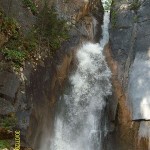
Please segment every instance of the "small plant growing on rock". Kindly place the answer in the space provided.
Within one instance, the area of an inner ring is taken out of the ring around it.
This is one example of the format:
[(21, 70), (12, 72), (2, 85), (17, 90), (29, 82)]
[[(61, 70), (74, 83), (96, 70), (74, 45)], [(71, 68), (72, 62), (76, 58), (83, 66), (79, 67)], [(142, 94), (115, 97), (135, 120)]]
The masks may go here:
[(34, 15), (37, 14), (37, 8), (35, 4), (32, 0), (23, 0), (23, 4), (24, 3), (26, 7), (30, 8), (31, 11)]
[(68, 33), (67, 24), (65, 20), (60, 20), (62, 19), (58, 18), (57, 14), (54, 8), (53, 7), (50, 9), (45, 6), (45, 7), (41, 13), (39, 17), (39, 26), (37, 28), (38, 35), (45, 40), (46, 39), (49, 46), (51, 50), (51, 51), (55, 51), (56, 49), (60, 48), (62, 42), (68, 39), (69, 38)]
[(26, 58), (27, 57), (25, 52), (20, 50), (10, 49), (6, 48), (2, 50), (3, 55), (4, 55), (6, 60), (9, 60), (15, 62), (19, 64), (21, 64)]
[(15, 127), (17, 123), (17, 119), (15, 115), (14, 114), (10, 116), (4, 116), (4, 117), (0, 119), (0, 127), (7, 129), (11, 129)]
[(8, 140), (0, 140), (0, 150), (7, 148), (10, 148), (10, 144)]
[(133, 0), (133, 1), (130, 6), (130, 10), (134, 10), (135, 11), (139, 9), (141, 5), (141, 2), (138, 0)]
[(105, 11), (109, 11), (111, 8), (112, 0), (106, 0), (104, 3), (104, 9)]
[[(37, 64), (37, 60), (38, 61), (44, 58), (48, 55), (48, 56), (52, 57), (56, 52), (56, 50), (60, 48), (61, 44), (69, 38), (68, 31), (68, 26), (65, 20), (60, 19), (57, 14), (57, 13), (53, 7), (50, 10), (45, 4), (44, 10), (39, 13), (36, 26), (25, 36), (22, 34), (19, 26), (17, 22), (12, 18), (8, 18), (4, 13), (0, 11), (0, 31), (6, 36), (8, 40), (0, 47), (0, 51), (1, 59), (5, 64), (9, 64), (9, 68), (13, 71), (18, 71), (20, 67), (24, 67), (24, 61), (27, 60), (34, 64)], [(23, 0), (25, 5), (31, 8), (35, 11), (35, 8), (33, 4), (32, 0)], [(7, 69), (5, 66), (4, 70)]]
[(37, 32), (35, 28), (34, 28), (30, 30), (24, 39), (22, 45), (23, 43), (23, 46), (27, 52), (31, 53), (29, 54), (34, 53), (38, 46), (38, 43)]
[(116, 25), (117, 13), (115, 10), (112, 10), (111, 15), (111, 19), (112, 27), (115, 28), (116, 28)]
[(12, 67), (16, 69), (14, 70), (18, 70), (18, 69), (23, 66), (23, 62), (28, 59), (32, 57), (34, 54), (37, 47), (37, 40), (35, 40), (36, 38), (34, 34), (30, 37), (24, 37), (20, 31), (20, 28), (18, 24), (13, 18), (8, 18), (1, 10), (0, 12), (0, 29), (3, 34), (8, 38), (8, 42), (7, 42), (3, 45), (0, 48), (0, 53), (4, 61), (7, 63), (9, 62), (11, 68)]
[(18, 36), (18, 32), (20, 27), (19, 26), (16, 21), (12, 18), (7, 17), (2, 13), (4, 12), (0, 11), (0, 32), (2, 32), (7, 36), (14, 38), (17, 38)]

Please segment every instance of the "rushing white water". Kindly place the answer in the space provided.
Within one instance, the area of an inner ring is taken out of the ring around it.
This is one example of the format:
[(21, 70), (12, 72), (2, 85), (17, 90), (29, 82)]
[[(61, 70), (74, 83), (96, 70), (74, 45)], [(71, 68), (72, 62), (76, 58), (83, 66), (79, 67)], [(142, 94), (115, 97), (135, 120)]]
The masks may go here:
[[(99, 44), (86, 43), (78, 50), (77, 55), (78, 65), (77, 63), (77, 68), (74, 74), (70, 76), (70, 87), (64, 95), (60, 100), (58, 105), (58, 112), (56, 116), (54, 127), (54, 136), (51, 141), (50, 150), (101, 150), (101, 133), (100, 122), (103, 121), (101, 117), (101, 112), (105, 105), (105, 97), (111, 94), (111, 85), (110, 81), (111, 73), (105, 61), (105, 57), (103, 55), (103, 50), (104, 46), (108, 41), (109, 36), (108, 31), (109, 17), (109, 13), (106, 12), (104, 16), (103, 37)], [(48, 150), (43, 148), (42, 146), (41, 150)]]
[(104, 23), (102, 27), (102, 34), (103, 36), (100, 42), (96, 44), (90, 43), (86, 43), (78, 50), (77, 55), (78, 64), (75, 72), (70, 76), (69, 81), (69, 85), (64, 94), (60, 99), (58, 103), (57, 113), (55, 117), (54, 128), (54, 135), (50, 138), (49, 134), (44, 132), (44, 136), (42, 139), (40, 150), (102, 150), (102, 141), (103, 135), (101, 123), (103, 120), (102, 115), (101, 115), (106, 103), (105, 100), (106, 97), (111, 94), (111, 85), (110, 81), (111, 73), (106, 63), (105, 58), (103, 54), (104, 45), (108, 43), (109, 36), (108, 32), (109, 18), (109, 12), (105, 12), (104, 17)]

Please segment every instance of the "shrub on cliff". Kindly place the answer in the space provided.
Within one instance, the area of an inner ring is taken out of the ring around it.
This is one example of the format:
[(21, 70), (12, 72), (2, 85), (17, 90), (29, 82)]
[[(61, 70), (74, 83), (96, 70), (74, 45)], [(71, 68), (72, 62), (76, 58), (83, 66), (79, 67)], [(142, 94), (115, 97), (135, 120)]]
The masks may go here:
[(37, 29), (38, 33), (43, 40), (47, 40), (47, 42), (51, 50), (55, 51), (57, 49), (61, 46), (61, 43), (69, 38), (68, 33), (68, 31), (66, 21), (59, 19), (55, 10), (53, 7), (50, 9), (49, 9), (46, 4), (45, 6), (41, 13), (40, 13), (38, 21), (38, 25)]
[(30, 9), (33, 14), (33, 15), (37, 14), (37, 8), (35, 4), (32, 0), (23, 0), (24, 5)]
[(113, 0), (105, 0), (104, 3), (104, 9), (105, 11), (109, 11), (111, 7), (112, 1)]
[(15, 20), (15, 19), (8, 17), (5, 15), (4, 14), (1, 10), (0, 12), (0, 32), (4, 33), (6, 36), (13, 38), (17, 38), (18, 36), (18, 32), (20, 27), (19, 26)]
[(0, 140), (0, 150), (2, 150), (6, 148), (10, 148), (10, 144), (9, 141), (5, 140)]
[(7, 41), (1, 48), (0, 46), (0, 53), (3, 57), (3, 60), (8, 64), (10, 64), (11, 68), (17, 68), (14, 70), (18, 71), (19, 68), (24, 66), (24, 61), (27, 60), (31, 62), (35, 67), (39, 59), (43, 59), (47, 56), (53, 56), (55, 53), (57, 49), (59, 49), (62, 43), (63, 42), (69, 38), (68, 33), (68, 27), (66, 21), (59, 19), (57, 14), (54, 8), (50, 9), (45, 5), (44, 9), (39, 13), (36, 25), (33, 29), (25, 35), (22, 34), (21, 29), (18, 23), (13, 18), (7, 17), (1, 10), (0, 13), (0, 32), (4, 34), (8, 39), (8, 43)]
[(3, 57), (3, 59), (0, 63), (5, 62), (6, 62), (9, 67), (9, 64), (11, 69), (11, 66), (16, 68), (16, 69), (23, 66), (23, 62), (28, 59), (28, 60), (33, 56), (35, 52), (36, 46), (37, 43), (36, 43), (32, 41), (36, 38), (35, 37), (31, 39), (32, 38), (28, 37), (28, 40), (25, 38), (20, 29), (20, 27), (16, 20), (13, 18), (7, 16), (2, 12), (4, 11), (0, 11), (0, 34), (2, 34), (8, 39), (6, 43), (0, 47), (0, 53)]
[(133, 1), (130, 5), (130, 10), (132, 10), (136, 11), (140, 8), (141, 4), (142, 3), (138, 0), (133, 0)]

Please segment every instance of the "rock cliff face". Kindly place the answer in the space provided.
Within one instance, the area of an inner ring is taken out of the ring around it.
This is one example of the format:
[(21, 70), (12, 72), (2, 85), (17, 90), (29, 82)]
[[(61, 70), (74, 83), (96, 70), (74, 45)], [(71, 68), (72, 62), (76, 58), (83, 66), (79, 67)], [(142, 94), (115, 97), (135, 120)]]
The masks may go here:
[[(38, 63), (34, 68), (30, 62), (25, 62), (24, 68), (21, 68), (20, 72), (16, 74), (11, 71), (0, 71), (0, 102), (2, 102), (0, 106), (3, 110), (0, 110), (0, 116), (8, 116), (15, 113), (18, 121), (16, 127), (21, 130), (21, 136), (22, 146), (38, 149), (43, 135), (50, 134), (53, 128), (53, 121), (55, 112), (55, 108), (57, 101), (59, 97), (63, 91), (63, 86), (66, 80), (73, 61), (74, 54), (77, 48), (84, 41), (90, 40), (96, 43), (100, 37), (101, 30), (100, 25), (102, 24), (103, 14), (103, 10), (101, 2), (99, 0), (79, 1), (66, 1), (58, 0), (57, 2), (52, 0), (48, 0), (46, 5), (50, 8), (53, 4), (56, 8), (59, 17), (65, 19), (68, 23), (72, 25), (70, 32), (70, 39), (62, 44), (62, 45), (53, 58), (47, 57), (43, 60)], [(23, 32), (24, 36), (29, 32), (33, 25), (36, 25), (36, 21), (37, 17), (30, 9), (26, 7), (22, 1), (14, 0), (9, 1), (4, 0), (0, 0), (0, 4), (6, 15), (15, 18), (19, 23)], [(41, 1), (35, 0), (35, 2), (39, 11), (43, 9), (45, 1)], [(0, 39), (4, 39), (0, 41), (0, 46), (2, 46), (9, 41), (7, 38), (0, 34)], [(12, 137), (12, 132), (11, 134), (10, 140)]]
[[(107, 109), (111, 117), (111, 123), (114, 128), (110, 132), (107, 138), (109, 139), (111, 147), (108, 146), (106, 149), (125, 150), (129, 149), (132, 150), (148, 150), (149, 133), (149, 104), (150, 104), (149, 93), (150, 88), (149, 84), (150, 80), (149, 75), (149, 42), (150, 38), (149, 34), (150, 18), (149, 14), (150, 12), (150, 0), (132, 0), (128, 1), (122, 0), (114, 0), (112, 6), (111, 12), (110, 35), (110, 43), (106, 46), (105, 51), (106, 57), (109, 65), (112, 71), (113, 97), (111, 97), (108, 105), (112, 107)], [(115, 143), (114, 145), (111, 143)]]
[[(49, 57), (49, 56), (38, 62), (36, 67), (33, 67), (30, 62), (25, 62), (24, 68), (20, 69), (19, 73), (12, 72), (11, 70), (0, 70), (0, 118), (11, 118), (13, 123), (17, 120), (11, 116), (16, 116), (18, 121), (14, 126), (14, 130), (17, 128), (21, 130), (22, 146), (38, 149), (41, 141), (41, 137), (48, 134), (52, 134), (55, 109), (59, 97), (63, 92), (63, 88), (70, 70), (74, 61), (74, 54), (76, 53), (76, 49), (85, 41), (89, 41), (97, 42), (101, 35), (101, 30), (100, 25), (102, 24), (103, 12), (102, 3), (98, 0), (63, 0), (46, 0), (33, 0), (37, 10), (36, 14), (43, 9), (46, 3), (49, 9), (53, 4), (57, 11), (58, 17), (66, 20), (71, 27), (69, 34), (71, 39), (63, 43), (53, 58)], [(111, 11), (110, 34), (110, 42), (105, 48), (105, 55), (109, 66), (112, 72), (113, 95), (108, 99), (105, 111), (108, 114), (104, 116), (108, 127), (108, 133), (104, 141), (104, 149), (109, 150), (149, 150), (150, 124), (149, 120), (150, 100), (149, 87), (150, 83), (149, 74), (150, 60), (149, 62), (150, 52), (149, 45), (150, 33), (150, 4), (149, 0), (114, 0)], [(20, 23), (22, 34), (25, 36), (36, 23), (38, 17), (35, 15), (34, 8), (27, 7), (23, 1), (17, 0), (0, 0), (0, 5), (7, 16), (15, 18)], [(15, 136), (12, 134), (14, 133), (0, 127), (0, 139), (11, 139)], [(0, 48), (8, 42), (10, 37), (1, 32), (0, 35)], [(1, 52), (0, 54), (0, 61), (2, 59)]]

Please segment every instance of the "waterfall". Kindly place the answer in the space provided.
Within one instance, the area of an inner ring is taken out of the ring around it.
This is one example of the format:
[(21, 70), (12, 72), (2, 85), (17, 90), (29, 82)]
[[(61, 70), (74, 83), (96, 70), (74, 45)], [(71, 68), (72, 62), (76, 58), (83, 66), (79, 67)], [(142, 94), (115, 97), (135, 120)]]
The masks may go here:
[[(111, 73), (107, 66), (103, 52), (104, 47), (108, 42), (109, 36), (108, 32), (109, 16), (109, 12), (105, 12), (104, 17), (104, 23), (102, 27), (103, 31), (103, 36), (100, 43), (95, 44), (91, 43), (85, 43), (78, 51), (76, 56), (78, 61), (76, 70), (69, 78), (69, 87), (65, 90), (64, 94), (60, 99), (58, 103), (57, 113), (55, 117), (54, 128), (54, 134), (50, 141), (47, 137), (47, 141), (43, 142), (40, 149), (43, 150), (101, 150), (102, 135), (101, 122), (103, 122), (103, 119), (101, 115), (103, 109), (104, 109), (106, 102), (106, 97), (111, 94), (111, 85), (110, 81)], [(50, 143), (49, 145), (46, 143)]]

